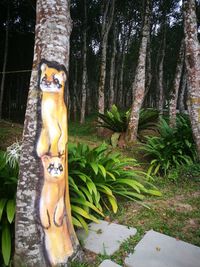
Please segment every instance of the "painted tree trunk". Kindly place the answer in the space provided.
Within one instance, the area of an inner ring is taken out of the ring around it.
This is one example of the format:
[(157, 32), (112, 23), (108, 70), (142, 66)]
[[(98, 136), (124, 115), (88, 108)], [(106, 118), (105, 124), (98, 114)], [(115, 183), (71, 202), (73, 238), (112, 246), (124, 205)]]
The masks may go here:
[[(106, 74), (106, 65), (107, 47), (108, 35), (111, 27), (114, 15), (114, 8), (115, 0), (111, 0), (111, 1), (107, 1), (106, 4), (105, 11), (103, 17), (102, 28), (101, 37), (102, 35), (101, 51), (100, 70), (100, 74), (98, 92), (98, 112), (100, 113), (104, 113), (105, 106), (104, 93), (105, 82)], [(99, 133), (101, 132), (101, 128), (98, 129)], [(110, 7), (110, 2), (111, 2), (111, 6)]]
[(87, 57), (87, 31), (86, 33), (87, 25), (87, 15), (86, 4), (86, 0), (84, 0), (84, 9), (85, 19), (83, 35), (83, 66), (82, 83), (82, 92), (81, 107), (80, 118), (80, 122), (82, 125), (85, 121), (86, 103), (87, 91), (86, 91), (87, 73), (87, 67), (86, 63)]
[(197, 30), (197, 22), (196, 11), (195, 0), (184, 0), (184, 27), (185, 39), (186, 59), (186, 63), (188, 87), (188, 102), (187, 100), (189, 114), (191, 122), (193, 134), (197, 149), (198, 153), (199, 161), (200, 159), (200, 47), (198, 39)]
[(114, 23), (113, 28), (113, 42), (112, 53), (110, 67), (110, 73), (109, 90), (109, 108), (110, 110), (112, 106), (114, 103), (114, 93), (115, 95), (114, 86), (115, 70), (115, 65), (116, 49), (116, 28)]
[(133, 143), (135, 143), (137, 139), (137, 135), (139, 118), (139, 113), (142, 106), (143, 101), (145, 92), (145, 80), (146, 60), (147, 44), (150, 28), (150, 0), (147, 0), (145, 16), (144, 21), (144, 25), (142, 31), (142, 38), (139, 53), (138, 65), (137, 66), (135, 77), (132, 88), (133, 92), (133, 101), (131, 109), (130, 117), (126, 134), (126, 141), (127, 145)]
[(41, 0), (37, 2), (37, 10), (35, 34), (35, 41), (33, 65), (26, 111), (23, 136), (22, 152), (20, 162), (20, 173), (17, 193), (16, 214), (15, 237), (15, 250), (14, 265), (18, 267), (25, 266), (65, 266), (69, 260), (77, 255), (78, 249), (78, 241), (72, 223), (69, 196), (67, 158), (66, 152), (67, 138), (67, 108), (64, 100), (65, 86), (68, 80), (69, 42), (71, 27), (71, 20), (69, 10), (69, 4), (67, 0)]
[(2, 119), (2, 111), (3, 105), (4, 89), (5, 80), (6, 72), (5, 74), (7, 63), (8, 47), (9, 28), (9, 22), (10, 14), (9, 9), (9, 5), (8, 3), (7, 17), (7, 21), (8, 25), (7, 23), (6, 28), (5, 42), (4, 49), (4, 55), (2, 73), (1, 87), (0, 92), (0, 119)]
[(181, 78), (183, 68), (184, 58), (184, 42), (182, 41), (178, 58), (175, 75), (173, 86), (173, 90), (171, 94), (169, 106), (169, 122), (171, 127), (175, 127), (176, 125), (176, 116), (177, 102), (179, 90)]

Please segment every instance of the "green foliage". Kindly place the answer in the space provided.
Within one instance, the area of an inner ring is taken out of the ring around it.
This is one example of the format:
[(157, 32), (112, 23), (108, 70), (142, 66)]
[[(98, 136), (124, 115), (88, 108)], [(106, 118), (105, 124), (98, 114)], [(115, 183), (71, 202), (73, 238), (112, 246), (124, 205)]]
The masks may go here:
[(168, 175), (169, 180), (171, 180), (175, 182), (191, 180), (196, 181), (200, 181), (200, 167), (199, 163), (193, 163), (191, 164), (182, 166), (175, 169), (170, 170), (169, 174)]
[(141, 149), (146, 152), (146, 155), (150, 156), (151, 160), (150, 166), (148, 172), (150, 174), (156, 175), (157, 173), (166, 175), (169, 170), (173, 168), (178, 168), (180, 165), (187, 164), (187, 165), (193, 163), (196, 159), (196, 153), (195, 146), (192, 135), (191, 127), (188, 118), (184, 116), (179, 116), (177, 119), (177, 125), (175, 128), (171, 128), (165, 119), (160, 119), (159, 128), (159, 136), (147, 137), (147, 144), (143, 145)]
[[(98, 125), (99, 127), (103, 127), (119, 133), (124, 132), (126, 132), (128, 125), (130, 114), (130, 110), (123, 112), (119, 111), (117, 107), (113, 105), (110, 111), (108, 111), (104, 114), (99, 113), (98, 115), (101, 120), (102, 120)], [(141, 109), (140, 111), (139, 118), (138, 131), (142, 131), (140, 130), (155, 128), (157, 122), (158, 122), (159, 113), (156, 109), (150, 108), (146, 108), (148, 109)]]
[(145, 129), (149, 129), (153, 128), (153, 129), (157, 126), (159, 115), (159, 111), (153, 108), (147, 108), (145, 109), (141, 109), (139, 115), (139, 120), (138, 131), (145, 130)]
[(109, 112), (108, 110), (105, 114), (103, 114), (99, 113), (98, 116), (101, 120), (98, 125), (99, 127), (103, 127), (115, 132), (125, 132), (127, 128), (129, 115), (130, 115), (130, 111), (124, 112), (119, 111), (117, 107), (114, 104)]
[(7, 152), (0, 151), (0, 224), (1, 246), (1, 250), (3, 258), (4, 263), (7, 267), (9, 265), (11, 254), (11, 248), (12, 240), (14, 236), (14, 227), (15, 207), (15, 198), (17, 185), (18, 175), (18, 165), (16, 160), (15, 164), (11, 159), (10, 154), (6, 153)]
[(150, 194), (160, 196), (160, 192), (155, 189), (149, 181), (147, 175), (143, 172), (133, 168), (138, 165), (135, 160), (128, 158), (121, 157), (120, 154), (113, 154), (108, 151), (107, 146), (103, 144), (95, 148), (91, 149), (85, 144), (71, 145), (70, 143), (68, 152), (69, 156), (69, 180), (73, 219), (75, 225), (84, 227), (87, 231), (87, 224), (85, 218), (97, 222), (97, 218), (92, 215), (91, 211), (103, 217), (103, 208), (111, 209), (115, 214), (118, 208), (117, 197), (118, 196), (124, 197), (135, 201), (139, 200), (143, 200), (145, 194)]

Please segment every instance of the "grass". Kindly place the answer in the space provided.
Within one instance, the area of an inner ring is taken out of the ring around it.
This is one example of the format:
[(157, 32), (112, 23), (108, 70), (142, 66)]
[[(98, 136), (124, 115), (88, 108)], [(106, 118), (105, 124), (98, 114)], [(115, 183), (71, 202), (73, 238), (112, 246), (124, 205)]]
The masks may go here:
[[(162, 197), (147, 197), (145, 204), (149, 205), (150, 209), (148, 209), (134, 202), (125, 201), (121, 199), (118, 199), (119, 209), (117, 214), (106, 213), (107, 219), (114, 222), (137, 228), (137, 233), (135, 236), (130, 238), (122, 244), (119, 251), (110, 257), (107, 255), (98, 255), (85, 251), (85, 257), (86, 259), (84, 263), (73, 263), (71, 267), (96, 267), (105, 259), (109, 258), (119, 264), (123, 265), (124, 259), (129, 252), (133, 252), (135, 246), (145, 233), (147, 231), (151, 229), (199, 246), (200, 246), (200, 179), (186, 179), (180, 180), (176, 183), (166, 178), (161, 177), (155, 179), (155, 184), (162, 193)], [(96, 137), (96, 127), (93, 117), (80, 127), (79, 123), (69, 122), (69, 140), (72, 142), (83, 142), (91, 146), (99, 145), (103, 139)], [(3, 122), (0, 125), (0, 147), (5, 147), (5, 144), (10, 146), (9, 142), (16, 140), (16, 135), (20, 135), (22, 132), (22, 127), (18, 125), (14, 125)], [(133, 155), (131, 150), (127, 151), (120, 149), (120, 152), (130, 156)], [(134, 156), (137, 155), (137, 147), (134, 151)], [(143, 156), (139, 154), (140, 160), (143, 160)]]

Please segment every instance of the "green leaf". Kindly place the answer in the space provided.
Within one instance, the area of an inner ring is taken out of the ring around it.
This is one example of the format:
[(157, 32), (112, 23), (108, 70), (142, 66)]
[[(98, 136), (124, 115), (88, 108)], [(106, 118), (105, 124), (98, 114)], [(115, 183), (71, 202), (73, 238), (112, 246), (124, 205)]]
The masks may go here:
[(2, 216), (5, 205), (7, 201), (7, 199), (3, 198), (4, 199), (0, 199), (0, 222), (2, 217)]
[(107, 195), (107, 197), (112, 207), (113, 212), (116, 213), (118, 209), (118, 207), (117, 202), (115, 197), (110, 195)]
[(99, 164), (98, 165), (98, 166), (104, 178), (106, 178), (106, 170), (103, 165)]
[(94, 162), (90, 162), (89, 164), (92, 168), (95, 174), (97, 175), (98, 173), (98, 164)]
[(106, 171), (106, 174), (110, 176), (112, 179), (113, 180), (115, 181), (116, 179), (114, 175), (110, 172), (108, 171)]
[(162, 193), (160, 191), (156, 190), (148, 189), (148, 191), (147, 192), (152, 195), (158, 196), (162, 196)]
[(90, 217), (89, 213), (88, 213), (83, 209), (77, 206), (71, 205), (72, 212), (73, 210), (76, 214), (77, 213), (83, 217), (87, 218), (85, 219), (90, 219)]
[(81, 225), (81, 228), (82, 226), (85, 230), (87, 234), (88, 232), (88, 226), (86, 222), (80, 215), (76, 214), (76, 216)]
[[(83, 227), (79, 220), (72, 216), (72, 222), (74, 226), (81, 227), (82, 228)], [(77, 216), (77, 215), (76, 214), (76, 216)]]
[(6, 208), (7, 216), (7, 220), (8, 218), (9, 223), (12, 223), (14, 219), (15, 215), (15, 201), (13, 199), (9, 199), (11, 200), (8, 200)]
[(10, 230), (8, 224), (4, 224), (6, 225), (3, 225), (2, 234), (2, 253), (4, 261), (4, 263), (7, 267), (9, 265), (11, 254), (11, 235)]
[(78, 204), (84, 205), (89, 207), (99, 214), (103, 217), (104, 217), (104, 214), (99, 210), (91, 203), (83, 199), (71, 198), (71, 201), (74, 203), (80, 203)]

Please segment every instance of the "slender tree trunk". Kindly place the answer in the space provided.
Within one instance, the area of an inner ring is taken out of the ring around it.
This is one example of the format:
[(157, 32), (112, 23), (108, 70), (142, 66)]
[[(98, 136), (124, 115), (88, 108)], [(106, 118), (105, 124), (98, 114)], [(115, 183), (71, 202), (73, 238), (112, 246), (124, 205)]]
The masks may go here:
[(126, 140), (127, 144), (133, 143), (136, 142), (137, 138), (138, 125), (139, 119), (139, 112), (142, 106), (143, 100), (144, 100), (145, 88), (145, 78), (146, 60), (147, 44), (150, 28), (150, 9), (151, 1), (147, 0), (146, 4), (146, 8), (144, 20), (144, 25), (142, 31), (142, 38), (140, 47), (138, 63), (135, 76), (134, 82), (132, 87), (134, 99), (133, 97), (133, 103), (131, 109), (130, 117), (128, 125), (128, 127), (126, 135)]
[(152, 78), (151, 60), (151, 47), (150, 43), (151, 41), (151, 37), (150, 35), (152, 34), (149, 34), (147, 45), (147, 57), (146, 61), (147, 59), (146, 66), (146, 76), (145, 93), (145, 103), (147, 107), (151, 107), (151, 105), (150, 100), (148, 104), (148, 96), (147, 98), (150, 89)]
[(163, 30), (163, 41), (162, 45), (160, 58), (158, 70), (158, 92), (159, 96), (158, 101), (158, 109), (161, 115), (163, 114), (164, 100), (164, 77), (163, 79), (164, 71), (163, 72), (164, 64), (165, 53), (166, 41), (166, 17), (165, 13), (164, 15), (162, 28)]
[(83, 36), (83, 66), (82, 83), (82, 94), (81, 105), (80, 118), (80, 122), (82, 125), (85, 121), (86, 103), (86, 99), (87, 93), (86, 89), (87, 75), (87, 64), (86, 66), (87, 58), (87, 11), (86, 0), (84, 0), (84, 14), (85, 16)]
[(199, 161), (200, 159), (200, 47), (198, 39), (196, 9), (195, 0), (183, 0), (184, 6), (184, 27), (185, 39), (186, 59), (186, 63), (188, 87), (188, 102), (187, 100), (189, 114), (191, 122), (193, 134), (197, 149), (198, 153)]
[(182, 70), (183, 70), (184, 56), (184, 42), (182, 41), (178, 58), (175, 75), (173, 86), (173, 90), (171, 94), (169, 108), (169, 114), (170, 120), (169, 122), (171, 127), (175, 127), (176, 125), (176, 116), (177, 102), (179, 89), (180, 85)]
[[(105, 85), (106, 69), (106, 64), (107, 46), (108, 36), (113, 19), (114, 15), (114, 8), (115, 0), (110, 0), (106, 2), (106, 6), (105, 11), (103, 16), (102, 29), (102, 34), (101, 53), (100, 72), (99, 84), (98, 93), (98, 112), (100, 113), (104, 113), (105, 106), (104, 99), (104, 89)], [(99, 130), (99, 134), (101, 132), (100, 128)], [(110, 5), (110, 9), (109, 7)]]
[(111, 109), (111, 108), (114, 103), (114, 93), (115, 95), (114, 86), (115, 70), (115, 65), (116, 49), (116, 27), (114, 23), (113, 28), (113, 41), (112, 54), (111, 58), (110, 73), (109, 90), (110, 95), (109, 96), (109, 109)]
[(182, 80), (180, 91), (179, 99), (178, 103), (179, 102), (178, 104), (180, 113), (184, 113), (185, 111), (185, 99), (184, 101), (187, 86), (187, 82), (186, 71), (185, 66), (184, 68)]
[[(71, 29), (71, 20), (69, 10), (69, 4), (67, 0), (37, 0), (34, 56), (24, 127), (19, 180), (17, 191), (15, 236), (15, 250), (14, 265), (20, 267), (25, 265), (29, 267), (38, 266), (65, 266), (69, 260), (77, 255), (78, 249), (78, 241), (72, 224), (70, 204), (69, 200), (68, 181), (65, 147), (67, 140), (67, 121), (66, 106), (64, 102), (64, 85), (67, 78), (69, 58), (69, 41)], [(54, 174), (59, 165), (59, 173), (58, 179), (54, 179)], [(51, 168), (48, 162), (51, 162)]]
[(7, 20), (6, 31), (4, 47), (4, 56), (2, 72), (1, 88), (0, 93), (0, 119), (2, 119), (2, 111), (3, 105), (4, 89), (5, 80), (6, 72), (5, 74), (7, 63), (8, 47), (9, 28), (9, 23), (10, 13), (9, 8), (9, 4), (8, 2), (7, 13)]
[(118, 95), (118, 105), (121, 109), (123, 106), (123, 87), (124, 73), (125, 57), (125, 43), (122, 49), (121, 63), (120, 70), (119, 80)]
[(75, 59), (75, 68), (74, 75), (73, 90), (73, 118), (75, 122), (77, 118), (77, 98), (76, 100), (77, 94), (77, 62)]

